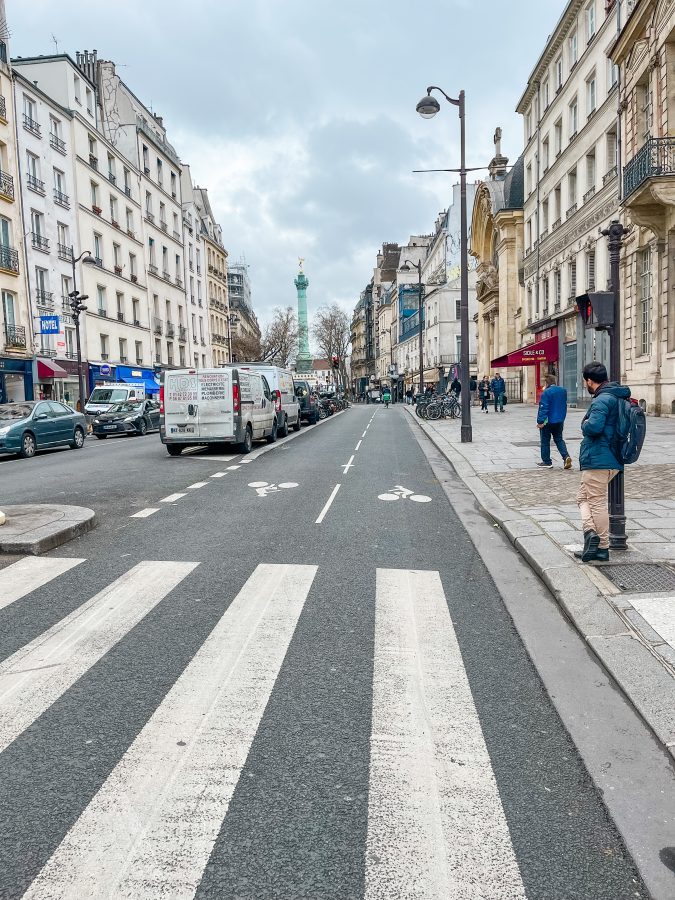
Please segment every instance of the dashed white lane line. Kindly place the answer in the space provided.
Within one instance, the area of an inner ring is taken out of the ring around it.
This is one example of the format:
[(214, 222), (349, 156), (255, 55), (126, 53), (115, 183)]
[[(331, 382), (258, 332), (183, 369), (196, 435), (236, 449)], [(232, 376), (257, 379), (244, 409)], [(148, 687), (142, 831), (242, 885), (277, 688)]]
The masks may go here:
[(130, 516), (132, 518), (146, 518), (159, 511), (159, 508), (145, 508)]
[(361, 445), (362, 441), (360, 439), (355, 448), (355, 452), (359, 452), (358, 451)]
[(232, 466), (228, 466), (227, 469), (228, 471), (232, 471), (236, 470), (240, 468), (240, 465), (230, 465)]
[(172, 503), (186, 496), (186, 493), (174, 493), (160, 500), (159, 502), (166, 503)]
[(216, 472), (209, 477), (214, 478), (220, 478), (225, 477), (227, 473), (225, 472)]
[(367, 429), (365, 430), (364, 431), (362, 435), (362, 439), (365, 438)]
[(354, 455), (352, 455), (349, 460), (347, 464), (343, 466), (344, 475), (345, 474), (347, 474), (349, 469), (354, 466), (353, 465)]
[(328, 500), (315, 523), (316, 524), (321, 524), (328, 512), (341, 486), (340, 484), (337, 484), (333, 490)]
[(188, 486), (187, 490), (192, 490), (201, 488), (205, 486), (207, 486), (208, 482), (198, 482)]

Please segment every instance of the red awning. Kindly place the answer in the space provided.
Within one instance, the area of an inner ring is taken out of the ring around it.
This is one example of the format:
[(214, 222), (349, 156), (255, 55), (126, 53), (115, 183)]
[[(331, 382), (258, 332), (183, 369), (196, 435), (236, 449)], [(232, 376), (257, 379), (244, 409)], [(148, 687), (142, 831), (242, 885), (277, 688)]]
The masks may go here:
[(493, 360), (491, 364), (491, 368), (516, 367), (534, 365), (540, 362), (553, 362), (559, 360), (559, 352), (558, 335), (533, 343)]
[(56, 378), (64, 378), (68, 377), (68, 373), (54, 361), (49, 359), (38, 359), (37, 364), (38, 380), (41, 381)]

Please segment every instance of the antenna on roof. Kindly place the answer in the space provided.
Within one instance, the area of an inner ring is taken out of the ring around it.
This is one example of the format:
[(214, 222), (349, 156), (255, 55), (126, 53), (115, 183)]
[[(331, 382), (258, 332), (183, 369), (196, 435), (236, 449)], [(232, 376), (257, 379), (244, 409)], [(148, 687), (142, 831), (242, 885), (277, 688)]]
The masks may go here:
[(59, 51), (58, 40), (54, 34), (52, 32), (51, 37), (53, 42), (55, 46), (55, 51), (58, 56)]

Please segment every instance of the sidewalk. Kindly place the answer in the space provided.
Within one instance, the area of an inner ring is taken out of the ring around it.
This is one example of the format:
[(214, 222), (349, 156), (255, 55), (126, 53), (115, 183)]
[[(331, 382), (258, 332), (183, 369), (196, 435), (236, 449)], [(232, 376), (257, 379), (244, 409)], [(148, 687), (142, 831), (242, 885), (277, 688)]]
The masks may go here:
[(460, 443), (460, 419), (426, 422), (417, 417), (412, 406), (404, 409), (450, 462), (485, 510), (547, 585), (563, 609), (663, 744), (675, 757), (675, 418), (649, 418), (647, 438), (639, 462), (626, 468), (625, 489), (629, 552), (611, 554), (610, 564), (582, 565), (572, 554), (582, 546), (582, 530), (575, 500), (580, 480), (578, 464), (582, 410), (569, 410), (564, 434), (575, 468), (564, 472), (559, 454), (552, 444), (554, 469), (539, 470), (539, 433), (536, 428), (536, 407), (514, 403), (502, 414), (472, 408), (473, 444)]

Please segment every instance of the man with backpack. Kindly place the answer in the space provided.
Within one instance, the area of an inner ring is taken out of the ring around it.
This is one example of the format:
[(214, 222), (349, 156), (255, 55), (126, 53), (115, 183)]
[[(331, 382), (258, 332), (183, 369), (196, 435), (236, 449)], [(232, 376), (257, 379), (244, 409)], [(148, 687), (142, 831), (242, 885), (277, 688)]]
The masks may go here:
[(624, 467), (624, 462), (634, 462), (639, 454), (644, 436), (644, 414), (639, 406), (628, 403), (631, 393), (628, 387), (609, 381), (606, 367), (598, 362), (592, 362), (583, 368), (583, 380), (593, 399), (581, 425), (583, 435), (580, 452), (581, 485), (576, 499), (581, 513), (584, 536), (584, 550), (574, 554), (584, 562), (609, 560), (609, 527), (608, 484)]

